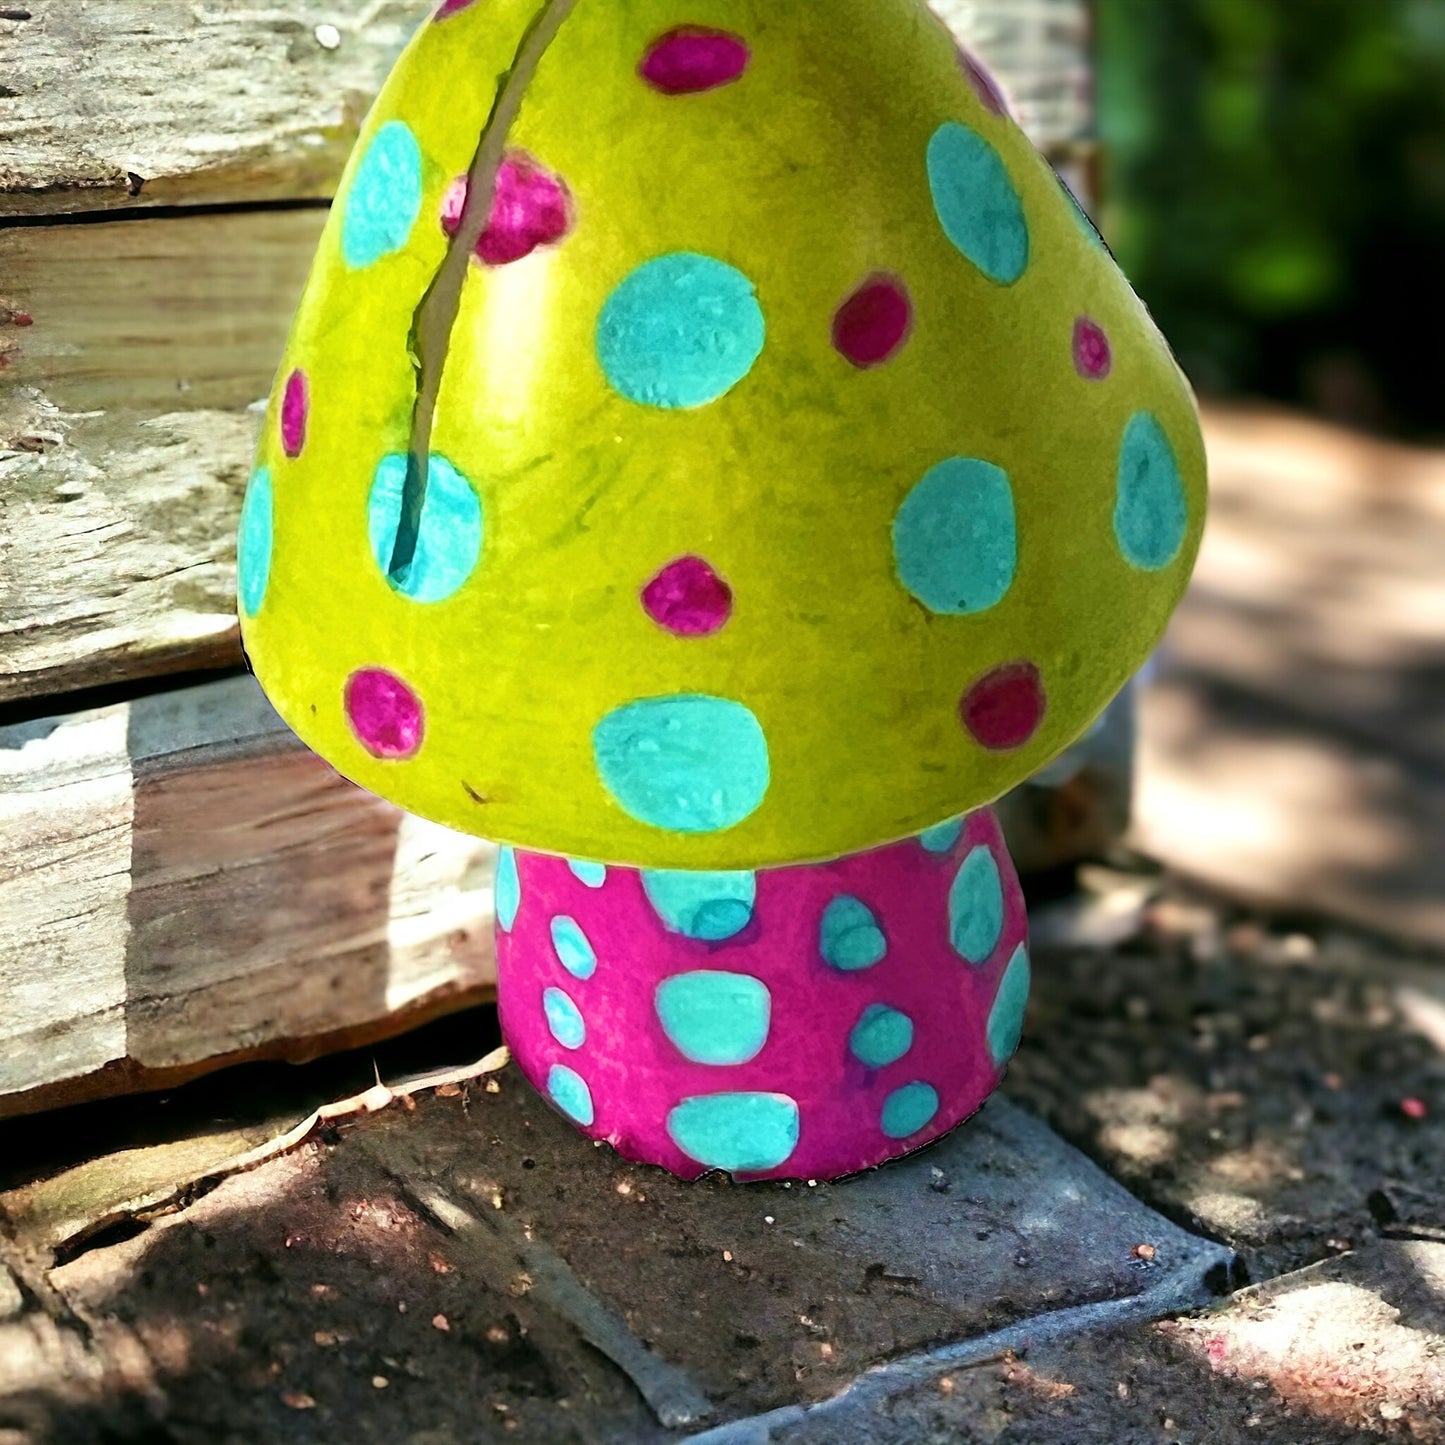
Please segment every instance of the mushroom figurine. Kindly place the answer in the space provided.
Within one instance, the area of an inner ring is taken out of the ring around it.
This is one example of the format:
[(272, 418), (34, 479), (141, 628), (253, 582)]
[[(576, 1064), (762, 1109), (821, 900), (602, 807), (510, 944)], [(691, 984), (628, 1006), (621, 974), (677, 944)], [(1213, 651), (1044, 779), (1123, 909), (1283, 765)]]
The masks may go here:
[(288, 344), (240, 522), (239, 603), (247, 655), (271, 701), (300, 737), (349, 779), (421, 816), (504, 844), (496, 888), (502, 1025), (522, 1072), (585, 1132), (684, 1176), (835, 1178), (918, 1148), (979, 1108), (1016, 1046), (1030, 979), (1023, 902), (989, 804), (1085, 733), (1156, 644), (1187, 583), (1205, 519), (1205, 460), (1190, 387), (1097, 235), (981, 70), (918, 0), (447, 0), (405, 53), (362, 130)]

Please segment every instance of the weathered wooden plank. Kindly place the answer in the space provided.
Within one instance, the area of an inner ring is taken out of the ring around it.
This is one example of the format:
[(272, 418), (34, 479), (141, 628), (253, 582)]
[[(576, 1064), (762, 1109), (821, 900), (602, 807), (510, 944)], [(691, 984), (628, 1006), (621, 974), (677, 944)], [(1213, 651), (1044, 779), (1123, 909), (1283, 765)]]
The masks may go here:
[(364, 112), (414, 27), (432, 8), (431, 0), (276, 0), (266, 5), (230, 0), (29, 0), (0, 14), (0, 131), (0, 215), (73, 212), (108, 208), (330, 196)]
[(0, 1116), (64, 1099), (169, 1083), (226, 1060), (266, 1057), (300, 1058), (400, 1031), (427, 1017), (487, 997), (494, 977), (491, 932), (491, 846), (419, 821), (347, 784), (299, 744), (267, 705), (250, 677), (240, 677), (90, 712), (0, 729)]
[(125, 768), (125, 710), (112, 709), (80, 716), (62, 727), (40, 724), (0, 734), (0, 984), (4, 1021), (0, 1028), (0, 1098), (87, 1074), (124, 1056), (124, 943), (133, 801)]
[(326, 217), (324, 208), (277, 212), (201, 213), (174, 218), (79, 225), (0, 228), (0, 283), (12, 321), (0, 329), (9, 344), (5, 374), (10, 387), (40, 387), (51, 402), (69, 411), (128, 410), (149, 416), (177, 410), (242, 409), (267, 392)]
[(0, 392), (0, 700), (49, 695), (126, 678), (240, 661), (234, 611), (234, 533), (259, 421), (250, 409), (266, 394), (324, 216), (319, 210), (290, 213), (216, 215), (58, 227), (0, 229), (0, 343), (4, 382)]
[(234, 598), (235, 529), (258, 424), (251, 414), (206, 411), (137, 418), (133, 413), (79, 415), (64, 412), (34, 392), (0, 400), (0, 701), (55, 694), (169, 671), (230, 665), (240, 660)]
[[(276, 0), (265, 6), (233, 0), (29, 0), (0, 14), (0, 106), (0, 214), (64, 213), (98, 209), (330, 196), (361, 117), (411, 31), (432, 9), (434, 0)], [(1088, 132), (1087, 13), (1083, 0), (935, 0), (935, 8), (988, 57), (1009, 87), (1027, 126), (1049, 147), (1065, 147)]]

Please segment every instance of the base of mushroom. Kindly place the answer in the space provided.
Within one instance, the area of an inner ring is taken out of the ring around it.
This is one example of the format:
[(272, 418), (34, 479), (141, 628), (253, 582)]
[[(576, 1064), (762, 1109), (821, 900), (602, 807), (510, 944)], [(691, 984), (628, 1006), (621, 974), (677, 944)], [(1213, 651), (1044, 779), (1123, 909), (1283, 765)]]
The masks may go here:
[(927, 1145), (974, 1113), (998, 1085), (1020, 1034), (1030, 980), (1024, 900), (996, 820), (987, 809), (908, 841), (823, 864), (730, 873), (644, 872), (504, 849), (497, 883), (499, 1005), (504, 1036), (523, 1075), (587, 1136), (609, 1142), (625, 1157), (692, 1179), (716, 1168), (738, 1178), (831, 1180), (882, 1164)]

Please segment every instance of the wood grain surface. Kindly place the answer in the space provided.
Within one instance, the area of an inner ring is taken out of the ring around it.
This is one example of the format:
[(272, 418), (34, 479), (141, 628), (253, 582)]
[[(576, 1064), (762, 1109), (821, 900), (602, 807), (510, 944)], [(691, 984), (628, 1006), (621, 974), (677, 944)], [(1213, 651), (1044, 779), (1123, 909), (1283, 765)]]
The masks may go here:
[(0, 355), (0, 490), (0, 700), (46, 696), (156, 673), (240, 662), (234, 598), (235, 529), (266, 393), (325, 213), (241, 213), (0, 231)]
[(493, 846), (422, 822), (348, 784), (294, 739), (246, 675), (124, 704), (0, 728), (0, 1116), (76, 1097), (175, 1082), (220, 1060), (308, 1056), (400, 1031), (422, 1019), (488, 998), (494, 981), (491, 899)]
[(0, 7), (0, 135), (0, 215), (68, 213), (101, 209), (250, 202), (330, 195), (362, 117), (414, 28), (431, 10), (430, 0), (198, 0), (26, 0), (25, 5)]

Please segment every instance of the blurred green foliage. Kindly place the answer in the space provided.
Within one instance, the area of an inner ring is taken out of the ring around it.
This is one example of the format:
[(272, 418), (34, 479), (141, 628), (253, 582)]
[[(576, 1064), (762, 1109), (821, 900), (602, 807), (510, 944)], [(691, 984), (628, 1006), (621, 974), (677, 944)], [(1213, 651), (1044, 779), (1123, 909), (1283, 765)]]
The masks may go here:
[(1445, 433), (1445, 86), (1445, 0), (1097, 0), (1100, 123), (1106, 158), (1104, 228), (1114, 249), (1199, 387), (1216, 392), (1257, 392), (1307, 404), (1352, 423)]

